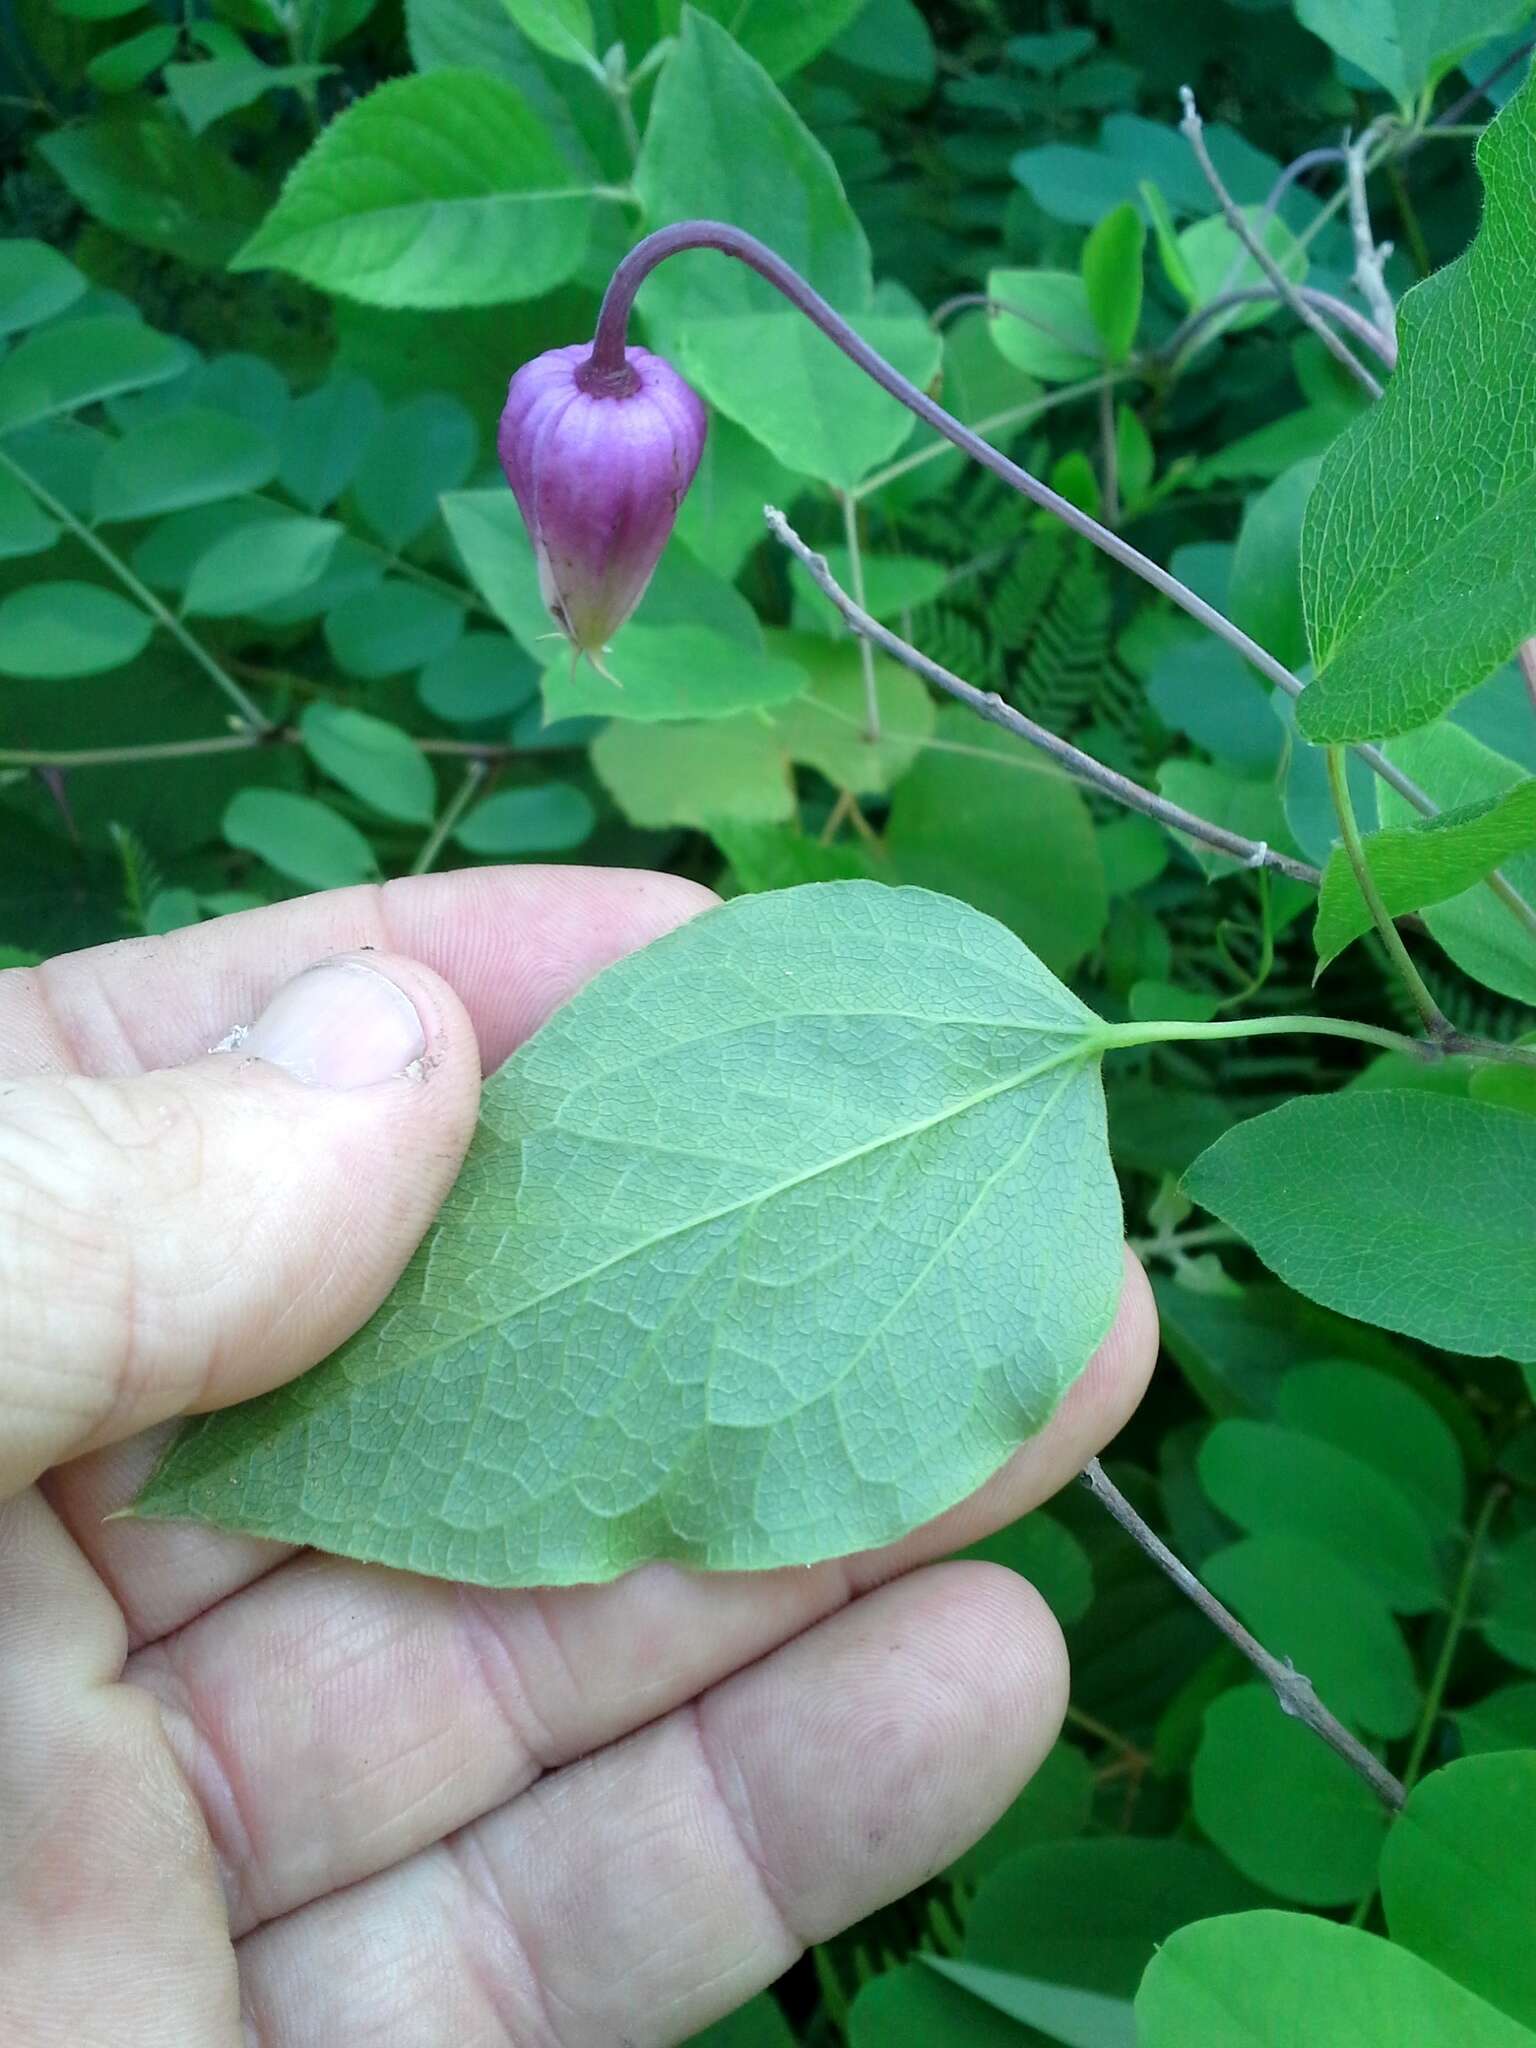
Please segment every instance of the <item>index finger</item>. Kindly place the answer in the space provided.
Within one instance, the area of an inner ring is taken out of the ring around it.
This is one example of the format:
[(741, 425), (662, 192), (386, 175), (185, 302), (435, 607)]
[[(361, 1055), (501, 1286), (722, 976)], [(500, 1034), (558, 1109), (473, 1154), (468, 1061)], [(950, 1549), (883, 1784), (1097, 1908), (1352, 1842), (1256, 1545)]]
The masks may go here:
[(128, 939), (56, 958), (37, 969), (0, 972), (0, 1075), (86, 1072), (110, 1078), (176, 1065), (202, 1052), (258, 1012), (273, 989), (319, 958), (373, 946), (417, 959), (448, 981), (466, 1005), (479, 1039), (483, 1071), (494, 1069), (594, 972), (716, 901), (711, 891), (676, 876), (646, 871), (528, 865), (478, 868), (332, 891), (225, 917), (161, 937)]

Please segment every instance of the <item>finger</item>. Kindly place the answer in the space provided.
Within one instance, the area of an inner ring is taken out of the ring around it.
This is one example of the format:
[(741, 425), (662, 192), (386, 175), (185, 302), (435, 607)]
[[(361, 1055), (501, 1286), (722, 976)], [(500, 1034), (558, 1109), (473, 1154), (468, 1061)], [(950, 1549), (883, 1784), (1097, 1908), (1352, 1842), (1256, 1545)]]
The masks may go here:
[[(396, 2048), (519, 2042), (543, 2048), (594, 2048), (620, 2039), (636, 2048), (679, 2042), (777, 1977), (801, 1951), (941, 1870), (1001, 1812), (1053, 1742), (1066, 1704), (1066, 1658), (1058, 1627), (1037, 1594), (1012, 1575), (987, 1565), (939, 1566), (871, 1595), (639, 1734), (546, 1780), (532, 1792), (397, 1869), (275, 1922), (239, 1945), (243, 1996), (256, 2036), (270, 2048), (315, 2048), (341, 2040), (386, 2039)], [(396, 1967), (367, 1983), (354, 1958), (387, 1953)]]
[(182, 1063), (220, 1039), (233, 1021), (250, 1019), (279, 985), (317, 958), (368, 947), (417, 959), (455, 988), (480, 1037), (483, 1068), (489, 1073), (591, 974), (717, 901), (710, 890), (677, 877), (646, 871), (529, 866), (476, 869), (329, 892), (226, 917), (161, 938), (129, 940), (56, 958), (38, 969), (0, 972), (0, 1074), (83, 1072), (119, 1076)]
[(474, 1030), (452, 990), (430, 971), (399, 957), (350, 955), (309, 968), (279, 990), (240, 1044), (182, 1067), (113, 1082), (66, 1077), (0, 1085), (0, 1408), (8, 1424), (0, 1459), (0, 1494), (11, 1492), (57, 1461), (185, 1411), (213, 1408), (271, 1387), (323, 1357), (377, 1307), (432, 1218), (457, 1170), (474, 1123), (480, 1073)]
[(608, 1585), (500, 1594), (308, 1556), (130, 1661), (129, 1676), (162, 1700), (173, 1745), (208, 1815), (225, 1875), (233, 1925), (241, 1931), (397, 1862), (529, 1787), (540, 1776), (665, 1713), (880, 1582), (972, 1540), (1053, 1494), (1116, 1432), (1140, 1398), (1155, 1349), (1155, 1323), (1144, 1278), (1133, 1264), (1116, 1332), (1045, 1430), (974, 1501), (889, 1548), (842, 1562), (757, 1574), (699, 1574), (655, 1566)]
[(189, 1789), (168, 1750), (152, 1702), (117, 1682), (123, 1659), (122, 1623), (109, 1598), (38, 1494), (31, 1490), (0, 1507), (0, 1908), (0, 2039), (9, 2044), (112, 2042), (116, 2048), (146, 2048), (172, 2042), (191, 2048), (234, 2040), (239, 2021), (236, 1976), (214, 1861)]

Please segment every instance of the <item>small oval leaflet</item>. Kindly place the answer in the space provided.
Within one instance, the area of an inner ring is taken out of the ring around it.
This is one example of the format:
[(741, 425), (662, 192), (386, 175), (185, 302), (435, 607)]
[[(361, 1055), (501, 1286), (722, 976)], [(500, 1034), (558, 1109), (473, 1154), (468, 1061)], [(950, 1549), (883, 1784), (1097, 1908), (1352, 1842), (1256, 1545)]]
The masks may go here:
[(843, 881), (735, 899), (600, 973), (488, 1081), (469, 1159), (436, 1224), (381, 1310), (331, 1358), (287, 1387), (186, 1426), (135, 1505), (139, 1514), (197, 1519), (369, 1560), (498, 1587), (604, 1580), (656, 1557), (719, 1570), (799, 1564), (892, 1540), (971, 1492), (1046, 1421), (1111, 1324), (1122, 1282), (1121, 1209), (1107, 1149), (1099, 1061), (1107, 1029), (1000, 924), (948, 897)]

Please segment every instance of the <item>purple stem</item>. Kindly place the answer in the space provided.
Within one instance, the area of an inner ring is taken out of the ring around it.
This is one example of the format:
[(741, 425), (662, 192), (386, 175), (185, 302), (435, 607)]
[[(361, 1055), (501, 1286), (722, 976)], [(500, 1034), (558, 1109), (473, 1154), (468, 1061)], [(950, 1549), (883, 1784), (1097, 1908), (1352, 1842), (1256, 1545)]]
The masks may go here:
[(772, 285), (878, 385), (977, 462), (1140, 577), (1232, 647), (1288, 695), (1298, 695), (1301, 686), (1287, 668), (1227, 618), (1123, 538), (1094, 519), (966, 427), (880, 356), (792, 267), (748, 232), (726, 223), (698, 220), (662, 228), (645, 237), (624, 257), (612, 275), (600, 310), (592, 354), (582, 372), (583, 387), (595, 392), (623, 393), (633, 375), (624, 356), (628, 322), (638, 288), (653, 268), (669, 256), (689, 249), (714, 249), (746, 264)]

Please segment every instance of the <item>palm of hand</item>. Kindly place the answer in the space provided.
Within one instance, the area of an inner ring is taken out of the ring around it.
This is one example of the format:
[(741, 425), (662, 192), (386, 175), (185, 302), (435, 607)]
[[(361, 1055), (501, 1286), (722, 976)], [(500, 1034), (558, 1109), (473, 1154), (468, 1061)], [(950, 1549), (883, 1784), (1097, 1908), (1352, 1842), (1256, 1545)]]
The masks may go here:
[[(394, 1573), (187, 1525), (102, 1520), (133, 1497), (171, 1425), (142, 1422), (236, 1399), (314, 1362), (381, 1298), (452, 1177), (472, 1118), (474, 1083), (590, 971), (697, 908), (701, 895), (662, 878), (519, 869), (348, 892), (0, 977), (0, 1241), (0, 1336), (0, 1480), (71, 1458), (0, 1507), (0, 2026), (14, 2048), (390, 2043), (390, 2048), (559, 2048), (680, 2041), (775, 1977), (800, 1950), (938, 1870), (993, 1820), (1053, 1740), (1065, 1702), (1065, 1660), (1055, 1622), (1027, 1584), (987, 1565), (924, 1566), (1049, 1496), (1114, 1432), (1139, 1396), (1154, 1347), (1145, 1287), (1134, 1270), (1115, 1332), (1054, 1421), (984, 1492), (891, 1550), (802, 1570), (710, 1578), (654, 1566), (608, 1586), (500, 1594)], [(72, 1075), (130, 1076), (192, 1059), (313, 958), (364, 944), (399, 949), (378, 956), (430, 1020), (428, 1078), (381, 1112), (375, 1089), (340, 1098), (345, 1127), (324, 1128), (319, 1095), (261, 1076), (245, 1152), (200, 1127), (202, 1071), (99, 1088)], [(274, 1144), (275, 1117), (321, 1122), (327, 1180), (305, 1184), (303, 1142)], [(169, 1296), (147, 1344), (143, 1290)], [(175, 1218), (197, 1220), (198, 1243), (175, 1243)]]

